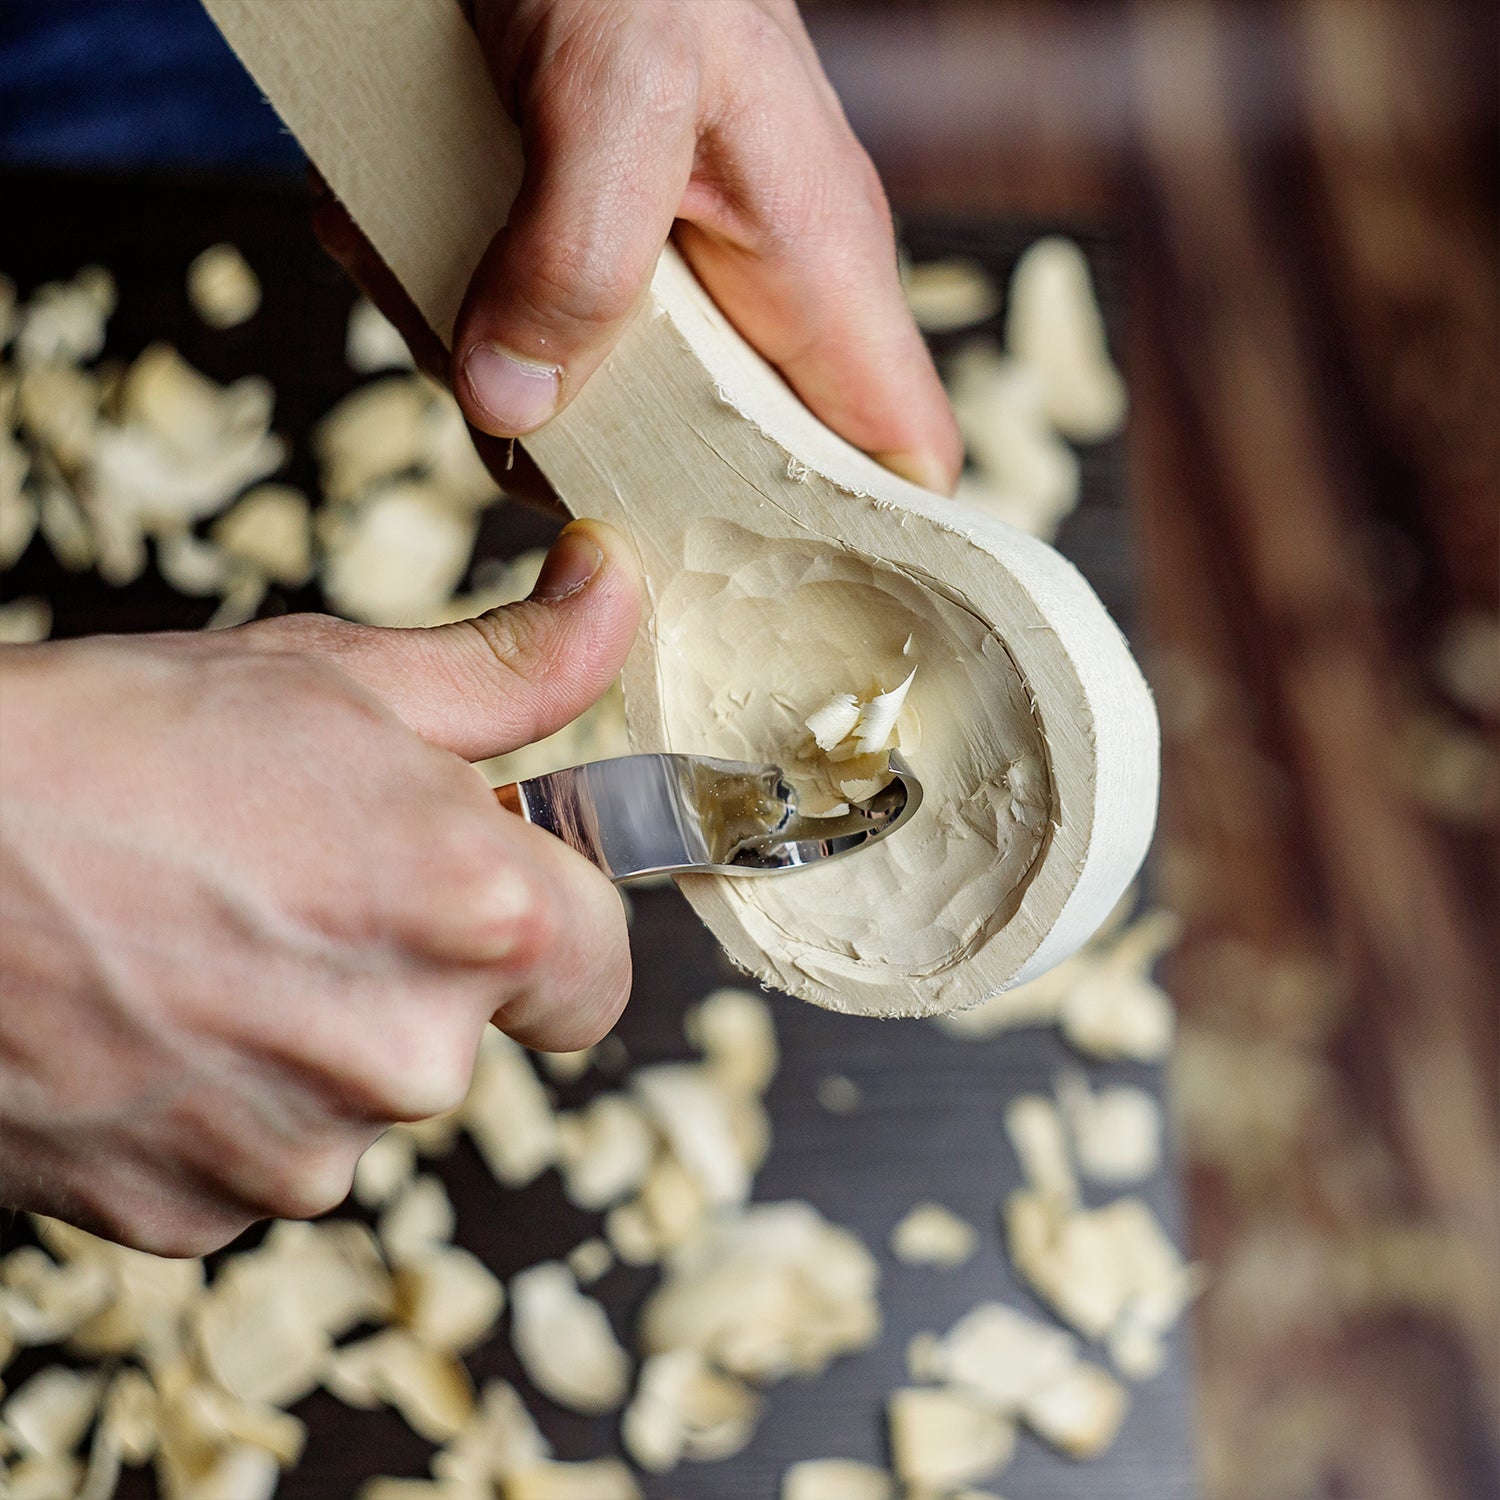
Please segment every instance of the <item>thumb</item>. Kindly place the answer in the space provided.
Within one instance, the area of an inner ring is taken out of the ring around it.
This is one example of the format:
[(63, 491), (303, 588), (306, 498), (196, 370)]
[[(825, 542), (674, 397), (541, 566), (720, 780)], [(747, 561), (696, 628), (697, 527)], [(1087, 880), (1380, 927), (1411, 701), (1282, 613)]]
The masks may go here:
[(598, 701), (618, 674), (634, 640), (643, 590), (633, 550), (624, 535), (599, 521), (574, 521), (565, 528), (549, 552), (530, 598), (471, 619), (433, 628), (403, 630), (341, 624), (304, 644), (371, 689), (427, 742), (474, 762), (551, 735)]
[[(578, 48), (532, 81), (522, 118), (526, 171), (507, 225), (497, 234), (474, 273), (454, 332), (452, 386), (467, 419), (475, 427), (498, 438), (523, 436), (542, 426), (577, 393), (619, 340), (646, 292), (691, 175), (696, 141), (691, 90), (673, 94), (650, 76), (661, 64), (606, 48), (592, 69), (579, 61)], [(646, 110), (641, 97), (661, 101)]]

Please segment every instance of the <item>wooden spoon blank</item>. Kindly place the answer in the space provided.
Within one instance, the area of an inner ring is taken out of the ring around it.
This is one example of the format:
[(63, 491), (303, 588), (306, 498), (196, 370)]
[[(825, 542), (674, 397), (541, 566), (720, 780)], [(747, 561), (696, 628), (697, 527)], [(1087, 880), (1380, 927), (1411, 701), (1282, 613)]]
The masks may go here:
[[(835, 692), (888, 686), (918, 668), (901, 723), (901, 745), (927, 790), (922, 811), (897, 837), (847, 862), (763, 880), (683, 879), (682, 889), (737, 963), (774, 985), (828, 1008), (879, 1015), (925, 1015), (964, 1007), (1050, 967), (1083, 942), (1113, 907), (1141, 862), (1155, 819), (1159, 739), (1150, 696), (1120, 634), (1078, 572), (1042, 542), (894, 477), (823, 427), (729, 325), (672, 248), (663, 253), (647, 303), (608, 362), (566, 410), (525, 442), (569, 508), (622, 526), (640, 549), (651, 605), (624, 678), (634, 748), (774, 761), (807, 736), (801, 721)], [(209, 11), (321, 172), (446, 344), (472, 270), (507, 213), (522, 174), (517, 132), (498, 104), (476, 42), (454, 0), (204, 0)]]

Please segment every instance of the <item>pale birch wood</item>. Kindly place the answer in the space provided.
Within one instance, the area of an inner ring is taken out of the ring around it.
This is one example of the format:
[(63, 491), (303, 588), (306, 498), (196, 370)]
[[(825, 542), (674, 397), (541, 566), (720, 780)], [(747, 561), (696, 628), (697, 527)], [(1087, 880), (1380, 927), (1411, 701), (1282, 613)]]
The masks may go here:
[[(823, 427), (727, 323), (671, 248), (661, 256), (649, 304), (584, 392), (526, 446), (570, 509), (621, 525), (640, 547), (653, 609), (624, 676), (634, 746), (775, 758), (783, 748), (755, 737), (789, 729), (851, 678), (884, 669), (909, 627), (918, 674), (909, 703), (923, 738), (910, 757), (928, 792), (918, 819), (886, 844), (830, 868), (759, 880), (684, 879), (683, 890), (737, 964), (827, 1008), (892, 1016), (958, 1009), (1045, 969), (1075, 949), (1110, 911), (1141, 862), (1155, 820), (1158, 738), (1151, 698), (1118, 631), (1074, 568), (1038, 541), (895, 478)], [(506, 215), (521, 175), (517, 133), (497, 103), (474, 38), (452, 0), (203, 0), (207, 8), (305, 149), (445, 343), (473, 267)], [(1036, 751), (1048, 826), (1030, 857), (1005, 772)], [(775, 641), (755, 639), (771, 619), (781, 621)]]

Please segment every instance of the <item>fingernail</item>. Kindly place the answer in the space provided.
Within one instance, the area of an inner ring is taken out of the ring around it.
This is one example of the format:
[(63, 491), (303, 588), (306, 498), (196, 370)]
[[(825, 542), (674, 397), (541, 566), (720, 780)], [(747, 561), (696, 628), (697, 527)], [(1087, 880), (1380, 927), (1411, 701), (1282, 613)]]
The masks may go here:
[(494, 346), (481, 344), (474, 347), (465, 360), (464, 373), (472, 395), (489, 419), (485, 429), (495, 436), (522, 436), (543, 425), (554, 414), (559, 398), (559, 377), (556, 369), (520, 361)]
[(531, 596), (535, 600), (554, 602), (571, 596), (583, 588), (602, 566), (604, 553), (586, 531), (571, 523), (559, 536), (548, 553)]
[(926, 489), (945, 495), (953, 494), (953, 483), (944, 466), (930, 455), (918, 452), (889, 452), (875, 455), (877, 462), (890, 471)]

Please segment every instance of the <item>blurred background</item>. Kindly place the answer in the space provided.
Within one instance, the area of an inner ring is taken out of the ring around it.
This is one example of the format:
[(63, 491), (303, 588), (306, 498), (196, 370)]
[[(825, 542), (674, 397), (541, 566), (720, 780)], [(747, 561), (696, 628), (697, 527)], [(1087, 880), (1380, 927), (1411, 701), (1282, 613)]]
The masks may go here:
[[(805, 17), (856, 130), (872, 153), (911, 243), (1013, 246), (1061, 228), (1088, 246), (1131, 401), (1119, 479), (1134, 550), (1083, 526), (1072, 535), (1114, 583), (1161, 708), (1165, 746), (1162, 818), (1150, 883), (1185, 929), (1163, 972), (1181, 1017), (1170, 1088), (1188, 1245), (1210, 1274), (1195, 1313), (1191, 1394), (1199, 1491), (1211, 1500), (1451, 1500), (1500, 1494), (1500, 387), (1500, 7), (1424, 0), (988, 0), (808, 0)], [(104, 170), (236, 192), (250, 237), (259, 193), (299, 193), (300, 155), (191, 0), (7, 0), (0, 8), (0, 206), (7, 255), (38, 257), (56, 226), (129, 210)], [(74, 260), (26, 273), (69, 276), (91, 253), (74, 235)], [(1130, 1492), (1167, 1495), (1143, 1459)], [(68, 583), (47, 584), (62, 619)]]

